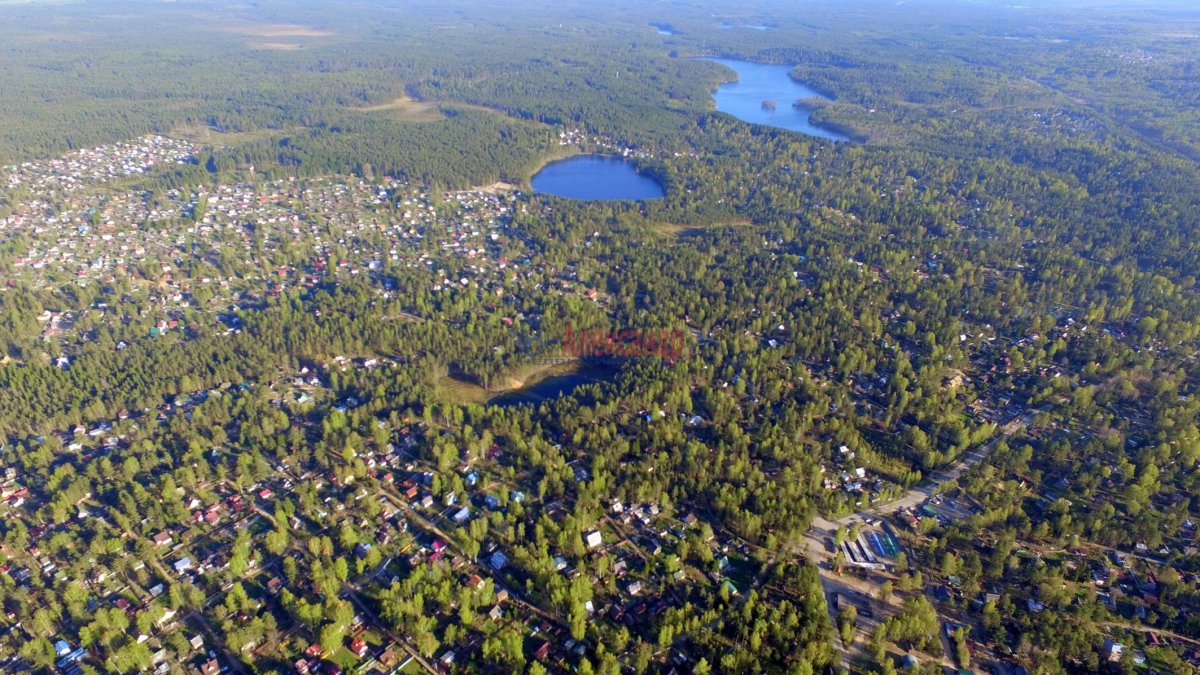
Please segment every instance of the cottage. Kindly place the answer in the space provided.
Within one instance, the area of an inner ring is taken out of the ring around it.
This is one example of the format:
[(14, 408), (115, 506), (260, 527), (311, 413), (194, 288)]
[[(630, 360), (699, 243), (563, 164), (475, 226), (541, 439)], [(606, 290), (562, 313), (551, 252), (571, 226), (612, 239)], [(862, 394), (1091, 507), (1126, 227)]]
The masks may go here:
[(598, 531), (593, 531), (585, 535), (585, 542), (588, 549), (594, 549), (602, 545), (602, 534)]
[(356, 637), (351, 640), (349, 649), (357, 658), (363, 658), (366, 654), (368, 650), (368, 645), (364, 640), (358, 637)]

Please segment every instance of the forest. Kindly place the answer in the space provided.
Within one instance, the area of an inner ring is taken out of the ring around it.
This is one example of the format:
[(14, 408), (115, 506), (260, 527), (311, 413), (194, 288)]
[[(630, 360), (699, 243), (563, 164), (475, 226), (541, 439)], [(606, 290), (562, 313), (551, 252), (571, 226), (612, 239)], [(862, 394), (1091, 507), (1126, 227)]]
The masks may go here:
[[(1167, 2), (1138, 14), (874, 1), (783, 12), (775, 5), (523, 3), (519, 12), (466, 3), (0, 3), (0, 667), (12, 672), (1194, 672), (1200, 662), (1200, 80), (1193, 76), (1198, 14), (1188, 4)], [(793, 65), (792, 76), (830, 98), (812, 120), (849, 131), (853, 141), (831, 141), (749, 124), (713, 109), (711, 91), (730, 76), (710, 55)], [(582, 330), (678, 332), (685, 347), (671, 358), (585, 358), (601, 374), (560, 395), (504, 404), (500, 395), (531, 378), (528, 338), (555, 345)], [(578, 202), (534, 193), (529, 178), (551, 158), (615, 147), (662, 182), (666, 197), (640, 202)], [(18, 178), (67, 170), (113, 144), (160, 134), (194, 147), (186, 159), (51, 187)], [(846, 556), (820, 547), (822, 523), (833, 523), (828, 548), (859, 538), (864, 515), (925, 489), (925, 510), (885, 511), (902, 553), (877, 572), (848, 573)]]

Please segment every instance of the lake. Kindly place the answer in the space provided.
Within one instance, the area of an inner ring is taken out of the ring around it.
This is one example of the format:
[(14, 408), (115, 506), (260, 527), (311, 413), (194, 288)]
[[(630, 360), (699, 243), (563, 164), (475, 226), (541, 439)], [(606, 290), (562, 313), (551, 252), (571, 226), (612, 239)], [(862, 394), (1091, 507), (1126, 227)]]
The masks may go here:
[(631, 200), (638, 201), (661, 198), (666, 194), (663, 186), (654, 178), (638, 172), (635, 164), (620, 157), (604, 155), (580, 155), (549, 163), (534, 175), (531, 181), (533, 192), (581, 200)]
[(829, 99), (791, 78), (789, 74), (791, 66), (755, 63), (731, 59), (706, 58), (736, 71), (738, 80), (721, 84), (713, 95), (718, 111), (727, 113), (745, 122), (770, 126), (837, 141), (847, 141), (849, 137), (835, 131), (819, 127), (810, 122), (811, 108), (804, 106), (797, 107), (792, 104), (801, 99)]

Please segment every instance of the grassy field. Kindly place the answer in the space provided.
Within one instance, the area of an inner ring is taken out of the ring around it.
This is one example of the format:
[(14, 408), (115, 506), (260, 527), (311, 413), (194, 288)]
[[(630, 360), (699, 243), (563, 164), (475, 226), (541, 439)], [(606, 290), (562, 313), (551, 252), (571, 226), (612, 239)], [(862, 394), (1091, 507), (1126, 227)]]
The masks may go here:
[(653, 232), (665, 238), (673, 239), (693, 235), (707, 229), (721, 227), (742, 227), (751, 225), (750, 220), (743, 220), (713, 225), (694, 225), (678, 223), (655, 223), (650, 226)]
[(443, 114), (439, 108), (438, 104), (418, 101), (406, 95), (386, 103), (365, 107), (351, 108), (349, 109), (367, 113), (378, 113), (385, 112), (401, 118), (407, 121), (432, 121), (444, 118)]
[(482, 404), (495, 397), (531, 388), (547, 378), (576, 374), (579, 369), (578, 361), (555, 365), (524, 365), (510, 375), (509, 380), (501, 385), (485, 388), (479, 384), (450, 376), (443, 378), (439, 384), (442, 392), (449, 400), (462, 404)]
[(204, 145), (227, 146), (257, 140), (287, 133), (287, 130), (275, 129), (263, 129), (241, 132), (223, 132), (208, 126), (197, 124), (179, 126), (171, 129), (166, 135), (175, 138), (187, 140)]

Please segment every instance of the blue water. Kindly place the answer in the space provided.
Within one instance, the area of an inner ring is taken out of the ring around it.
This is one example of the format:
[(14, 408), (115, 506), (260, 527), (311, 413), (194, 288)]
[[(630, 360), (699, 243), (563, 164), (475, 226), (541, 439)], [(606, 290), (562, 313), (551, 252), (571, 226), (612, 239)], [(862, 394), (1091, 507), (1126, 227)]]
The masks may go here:
[(723, 22), (719, 27), (723, 29), (743, 28), (762, 31), (773, 30), (772, 26), (764, 24), (731, 24), (727, 22)]
[[(762, 64), (730, 59), (715, 59), (707, 59), (721, 64), (737, 72), (737, 81), (721, 84), (714, 94), (717, 110), (731, 115), (746, 122), (770, 126), (837, 141), (850, 140), (846, 135), (816, 126), (809, 121), (811, 110), (792, 106), (797, 99), (816, 98), (826, 99), (816, 92), (791, 78), (789, 74), (791, 67), (784, 65)], [(763, 109), (763, 101), (775, 101), (775, 110)]]
[(664, 188), (658, 181), (637, 171), (633, 163), (618, 157), (599, 155), (580, 155), (545, 165), (531, 180), (533, 192), (583, 200), (643, 200), (660, 198), (665, 195)]

